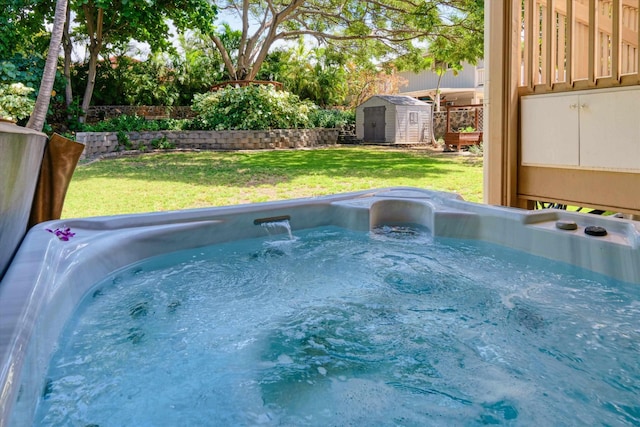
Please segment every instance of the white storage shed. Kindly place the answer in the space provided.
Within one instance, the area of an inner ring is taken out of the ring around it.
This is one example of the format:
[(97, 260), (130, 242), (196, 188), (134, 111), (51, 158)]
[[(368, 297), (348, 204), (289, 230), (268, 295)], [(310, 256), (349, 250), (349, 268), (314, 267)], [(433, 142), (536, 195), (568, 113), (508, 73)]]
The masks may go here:
[(374, 95), (356, 108), (356, 137), (365, 142), (388, 143), (427, 143), (431, 141), (432, 131), (432, 105), (409, 96), (395, 95)]

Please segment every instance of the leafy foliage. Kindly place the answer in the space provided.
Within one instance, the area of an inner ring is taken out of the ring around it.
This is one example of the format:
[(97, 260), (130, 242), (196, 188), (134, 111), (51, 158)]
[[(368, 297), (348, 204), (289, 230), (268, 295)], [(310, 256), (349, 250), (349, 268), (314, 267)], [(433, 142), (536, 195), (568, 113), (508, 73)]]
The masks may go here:
[(26, 127), (37, 131), (41, 131), (45, 128), (47, 115), (50, 110), (51, 98), (55, 84), (57, 73), (57, 66), (59, 58), (59, 53), (65, 31), (68, 27), (66, 24), (68, 12), (68, 0), (56, 0), (54, 16), (51, 28), (51, 35), (49, 39), (49, 44), (42, 76), (36, 101), (32, 112), (26, 125)]
[(425, 46), (444, 34), (455, 46), (458, 37), (474, 39), (482, 44), (483, 27), (482, 16), (484, 0), (427, 0), (419, 2), (408, 0), (384, 0), (373, 2), (365, 2), (357, 0), (324, 0), (251, 2), (238, 0), (223, 0), (216, 3), (219, 9), (228, 14), (235, 14), (237, 19), (243, 23), (238, 46), (225, 44), (224, 36), (229, 34), (227, 28), (209, 34), (222, 56), (229, 75), (234, 80), (251, 80), (255, 78), (274, 43), (281, 40), (295, 40), (301, 37), (313, 37), (323, 46), (329, 46), (361, 63), (367, 63), (374, 59), (385, 61), (404, 56), (415, 56), (422, 53)]
[(117, 134), (117, 138), (118, 144), (116, 150), (116, 151), (120, 151), (122, 149), (127, 150), (131, 150), (133, 149), (133, 145), (128, 135), (123, 131), (118, 131)]
[[(379, 71), (400, 57), (395, 63), (398, 69), (422, 69), (444, 64), (454, 69), (461, 60), (472, 62), (482, 55), (483, 0), (427, 0), (418, 3), (407, 0), (385, 0), (381, 2), (318, 0), (299, 1), (247, 2), (228, 0), (212, 3), (207, 0), (70, 0), (73, 45), (87, 45), (90, 60), (72, 67), (72, 88), (65, 102), (63, 97), (65, 81), (60, 75), (56, 77), (52, 102), (56, 123), (68, 120), (58, 131), (77, 129), (91, 98), (96, 105), (190, 105), (195, 94), (207, 91), (213, 84), (232, 78), (253, 78), (282, 82), (287, 91), (323, 107), (341, 105), (356, 106), (373, 93), (394, 92), (393, 74)], [(56, 2), (51, 0), (5, 0), (0, 21), (0, 83), (20, 82), (35, 89), (31, 96), (37, 96), (50, 34), (44, 24), (51, 23)], [(247, 27), (237, 30), (225, 24), (214, 26), (217, 11), (247, 17)], [(130, 47), (133, 40), (148, 43), (153, 53), (143, 62), (126, 57), (135, 55)], [(322, 121), (326, 114), (312, 108), (309, 113), (312, 120)], [(180, 33), (178, 50), (172, 44), (170, 34), (176, 28)], [(273, 50), (274, 43), (284, 40), (299, 41)], [(317, 47), (309, 48), (309, 38), (318, 40)], [(95, 81), (95, 92), (87, 90), (91, 81)], [(423, 49), (427, 44), (430, 52), (426, 57)], [(255, 118), (254, 122), (265, 122), (264, 118)], [(98, 71), (90, 73), (92, 66)]]
[(355, 110), (340, 110), (334, 109), (330, 110), (326, 109), (314, 109), (310, 116), (313, 127), (326, 128), (338, 128), (346, 125), (355, 123)]
[(116, 132), (120, 131), (125, 132), (149, 131), (170, 130), (180, 130), (184, 128), (186, 120), (165, 119), (155, 120), (146, 120), (144, 117), (136, 116), (123, 115), (118, 117), (93, 124), (82, 124), (82, 131), (87, 132)]
[[(0, 83), (10, 84), (13, 83), (21, 83), (30, 88), (34, 89), (29, 96), (35, 99), (38, 93), (45, 63), (45, 59), (42, 55), (35, 53), (24, 54), (17, 53), (12, 56), (0, 60)], [(64, 80), (61, 74), (57, 72), (54, 87), (55, 94), (52, 98), (56, 99), (61, 98), (56, 94), (64, 92)]]
[[(129, 79), (129, 74), (135, 66), (133, 61), (127, 57), (112, 56), (112, 61), (99, 61), (96, 66), (97, 70), (95, 84), (94, 94), (92, 98), (92, 104), (97, 105), (125, 105), (124, 83)], [(87, 82), (88, 68), (88, 63), (74, 64), (71, 70), (72, 78), (71, 78), (73, 93), (82, 93)]]
[[(302, 101), (295, 95), (262, 86), (251, 86), (246, 88), (228, 88), (215, 93), (209, 93), (197, 96), (197, 105), (201, 112), (198, 118), (191, 120), (162, 119), (156, 120), (148, 120), (143, 117), (126, 115), (92, 124), (80, 124), (82, 132), (130, 132), (172, 130), (254, 130), (322, 127), (327, 128), (334, 128), (349, 124), (355, 123), (355, 114), (354, 110), (321, 109), (311, 103)], [(167, 148), (163, 142), (159, 141), (163, 148)]]
[[(101, 61), (97, 63), (97, 69), (93, 99), (93, 105), (156, 105), (173, 106), (179, 97), (178, 90), (174, 83), (176, 78), (175, 73), (164, 60), (163, 55), (153, 55), (145, 61), (138, 61), (124, 55), (122, 56), (112, 56), (110, 61)], [(86, 84), (86, 80), (88, 73), (88, 64), (79, 64), (73, 68), (73, 90), (76, 94), (81, 91)]]
[(122, 82), (125, 105), (163, 105), (170, 106), (174, 105), (179, 96), (178, 90), (173, 83), (175, 79), (175, 71), (169, 68), (164, 61), (161, 55), (154, 55), (143, 62), (137, 62), (135, 66), (131, 68), (127, 74), (127, 79)]
[(44, 58), (38, 54), (26, 55), (18, 53), (5, 58), (7, 59), (0, 60), (0, 82), (7, 83), (17, 82), (22, 83), (31, 88), (37, 88), (41, 79), (44, 66)]
[[(205, 41), (195, 36), (180, 36), (180, 52), (161, 52), (153, 53), (145, 61), (135, 60), (127, 50), (109, 50), (109, 60), (97, 62), (94, 94), (92, 98), (92, 105), (147, 105), (180, 106), (191, 105), (194, 94), (208, 91), (214, 83), (224, 80), (221, 70), (221, 60), (218, 52), (207, 46)], [(89, 63), (75, 64), (72, 70), (72, 84), (74, 93), (82, 93), (87, 82)]]
[(51, 0), (3, 0), (2, 5), (2, 13), (0, 13), (0, 58), (11, 58), (17, 55), (25, 55), (35, 52), (44, 52), (49, 42), (50, 35), (45, 28), (46, 17), (52, 13), (55, 2)]
[(305, 128), (311, 126), (310, 115), (311, 111), (318, 107), (307, 101), (301, 101), (298, 96), (285, 91), (277, 91), (272, 86), (250, 85), (240, 88), (228, 87), (215, 92), (195, 96), (192, 108), (199, 114), (193, 124), (194, 128), (214, 130), (252, 130)]
[(398, 59), (395, 63), (399, 68), (411, 70), (415, 72), (430, 68), (439, 76), (436, 92), (436, 111), (440, 111), (440, 100), (439, 91), (442, 78), (450, 69), (455, 76), (463, 69), (463, 62), (476, 64), (478, 59), (482, 58), (484, 43), (483, 35), (480, 31), (471, 32), (467, 28), (482, 28), (484, 21), (484, 2), (480, 0), (460, 0), (459, 4), (468, 13), (464, 14), (458, 13), (450, 16), (450, 25), (446, 26), (439, 34), (430, 41), (427, 56), (419, 52), (412, 52)]
[(35, 103), (35, 102), (29, 95), (34, 90), (20, 83), (8, 84), (0, 84), (0, 117), (12, 120), (17, 120), (27, 117), (32, 113)]
[(484, 152), (482, 143), (477, 143), (479, 144), (475, 144), (468, 147), (468, 151), (474, 155), (480, 156), (483, 155)]
[(297, 95), (303, 99), (307, 99), (323, 107), (340, 105), (344, 103), (348, 88), (347, 78), (348, 74), (345, 65), (347, 60), (344, 55), (329, 48), (315, 48), (309, 49), (303, 39), (299, 39), (297, 45), (288, 49), (281, 48), (268, 55), (264, 63), (264, 67), (256, 78), (264, 80), (276, 80), (284, 84), (285, 89)]
[(472, 126), (468, 126), (458, 129), (458, 132), (461, 133), (471, 133), (476, 132), (476, 129)]
[(180, 52), (171, 53), (169, 66), (175, 71), (175, 77), (172, 82), (179, 96), (174, 105), (191, 105), (194, 94), (208, 91), (214, 83), (223, 81), (227, 78), (223, 73), (223, 62), (219, 52), (215, 48), (209, 39), (195, 35), (181, 35), (179, 38)]
[(89, 54), (87, 84), (83, 96), (82, 109), (87, 111), (94, 89), (93, 85), (96, 77), (98, 57), (106, 47), (124, 47), (132, 40), (148, 43), (153, 51), (172, 50), (169, 21), (170, 19), (178, 30), (199, 29), (206, 32), (211, 28), (216, 12), (215, 6), (207, 0), (180, 0), (176, 1), (162, 0), (147, 1), (143, 0), (120, 1), (116, 0), (85, 0), (72, 3), (79, 25), (78, 31), (89, 39), (88, 48)]
[(163, 136), (163, 137), (151, 140), (151, 145), (154, 149), (163, 150), (175, 149), (176, 148), (176, 144), (171, 141), (165, 136)]

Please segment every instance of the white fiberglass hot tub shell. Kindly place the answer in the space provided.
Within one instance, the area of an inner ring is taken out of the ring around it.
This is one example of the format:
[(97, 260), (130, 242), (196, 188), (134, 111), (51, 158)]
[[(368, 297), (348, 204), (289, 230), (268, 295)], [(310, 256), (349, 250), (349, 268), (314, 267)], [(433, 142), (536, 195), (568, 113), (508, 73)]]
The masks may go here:
[[(581, 267), (626, 282), (640, 284), (640, 235), (638, 224), (632, 221), (555, 210), (527, 211), (468, 203), (454, 195), (413, 188), (389, 188), (314, 198), (206, 209), (57, 221), (40, 224), (29, 231), (0, 285), (0, 352), (1, 356), (0, 389), (0, 427), (20, 419), (20, 425), (29, 425), (42, 390), (49, 359), (62, 329), (78, 303), (93, 285), (116, 270), (146, 258), (161, 254), (220, 243), (263, 236), (266, 231), (255, 225), (268, 220), (287, 218), (293, 231), (331, 225), (364, 232), (380, 225), (416, 224), (424, 227), (434, 236), (481, 240)], [(607, 236), (597, 237), (585, 234), (585, 227), (596, 226), (607, 229)], [(68, 228), (74, 234), (68, 241), (60, 240), (51, 230)], [(576, 222), (576, 230), (559, 230), (556, 225), (558, 221)]]

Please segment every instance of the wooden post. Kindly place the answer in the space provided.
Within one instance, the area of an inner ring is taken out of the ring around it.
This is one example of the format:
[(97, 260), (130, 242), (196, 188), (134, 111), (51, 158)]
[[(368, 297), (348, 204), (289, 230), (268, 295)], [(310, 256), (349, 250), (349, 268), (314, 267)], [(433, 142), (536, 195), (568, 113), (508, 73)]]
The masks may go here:
[[(520, 73), (520, 16), (521, 0), (485, 1), (485, 64), (487, 68), (485, 88), (484, 111), (485, 116), (484, 137), (484, 201), (490, 204), (512, 206), (524, 206), (517, 198), (517, 182), (518, 148), (517, 138), (518, 120), (518, 84)], [(530, 80), (526, 83), (531, 84)]]

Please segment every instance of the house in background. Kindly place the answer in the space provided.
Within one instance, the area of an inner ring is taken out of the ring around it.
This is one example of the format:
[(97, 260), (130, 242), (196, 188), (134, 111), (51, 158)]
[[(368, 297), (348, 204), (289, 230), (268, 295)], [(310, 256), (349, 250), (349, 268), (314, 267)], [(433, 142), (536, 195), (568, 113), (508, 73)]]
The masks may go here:
[[(450, 68), (441, 78), (439, 87), (441, 107), (452, 105), (482, 104), (484, 99), (484, 61), (480, 60), (477, 65), (463, 62), (463, 69), (455, 74)], [(424, 101), (433, 102), (436, 98), (440, 76), (430, 69), (418, 73), (407, 71), (401, 72), (397, 75), (408, 83), (399, 89), (398, 95), (411, 96)]]

